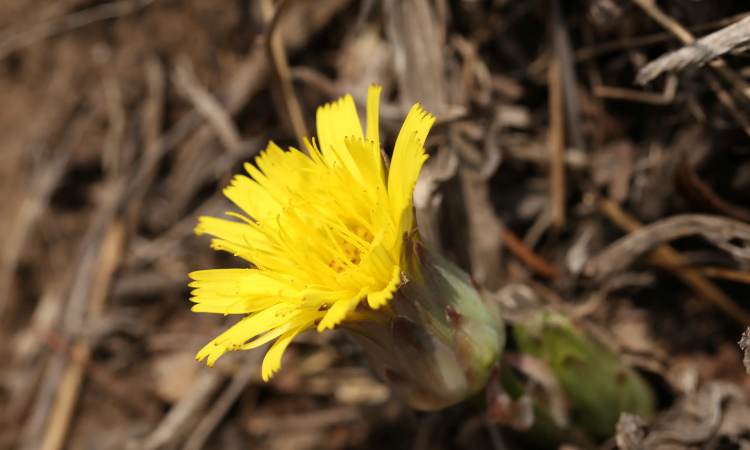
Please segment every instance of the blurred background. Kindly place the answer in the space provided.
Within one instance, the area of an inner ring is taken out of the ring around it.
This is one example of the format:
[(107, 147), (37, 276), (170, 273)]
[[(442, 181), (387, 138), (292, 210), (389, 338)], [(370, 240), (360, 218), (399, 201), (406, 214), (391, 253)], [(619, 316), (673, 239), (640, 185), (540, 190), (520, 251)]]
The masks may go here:
[[(643, 373), (659, 394), (660, 416), (678, 417), (669, 448), (750, 449), (750, 383), (737, 342), (750, 321), (750, 245), (750, 62), (747, 58), (750, 7), (745, 0), (318, 0), (25, 0), (0, 3), (0, 449), (295, 449), (477, 449), (528, 448), (519, 436), (487, 422), (480, 408), (463, 404), (438, 413), (415, 413), (369, 372), (356, 345), (340, 332), (303, 334), (285, 353), (282, 370), (267, 384), (259, 377), (262, 351), (229, 353), (211, 370), (193, 360), (197, 351), (238, 318), (189, 312), (189, 271), (242, 266), (242, 260), (209, 249), (209, 238), (192, 234), (198, 217), (234, 210), (220, 191), (271, 139), (286, 148), (315, 133), (315, 108), (349, 92), (362, 107), (370, 83), (383, 85), (381, 139), (388, 153), (410, 106), (418, 101), (439, 118), (425, 146), (430, 156), (416, 188), (415, 205), (422, 236), (506, 303), (526, 297), (544, 302), (599, 330), (624, 359)], [(727, 34), (654, 66), (646, 64), (698, 37), (735, 25)], [(667, 448), (632, 446), (620, 429), (601, 448)]]

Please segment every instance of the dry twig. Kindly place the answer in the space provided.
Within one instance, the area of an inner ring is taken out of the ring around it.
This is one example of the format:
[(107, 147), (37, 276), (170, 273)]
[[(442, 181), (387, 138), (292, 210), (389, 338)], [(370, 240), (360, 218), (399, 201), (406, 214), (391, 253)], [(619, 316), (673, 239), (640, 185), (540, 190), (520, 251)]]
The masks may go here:
[(703, 267), (702, 270), (705, 275), (712, 278), (716, 278), (750, 284), (750, 273), (746, 271), (742, 271), (718, 267)]
[(662, 93), (638, 91), (638, 90), (618, 87), (606, 86), (594, 86), (593, 92), (597, 97), (610, 99), (631, 101), (655, 105), (666, 105), (671, 104), (674, 100), (677, 92), (678, 82), (676, 76), (670, 74), (667, 78)]
[[(63, 339), (68, 340), (82, 330), (95, 280), (97, 258), (104, 234), (121, 205), (126, 186), (124, 177), (110, 178), (104, 190), (101, 201), (80, 244), (71, 273), (70, 291), (66, 299), (61, 334)], [(23, 440), (22, 448), (27, 449), (40, 448), (43, 431), (62, 378), (65, 374), (66, 360), (60, 355), (55, 355), (45, 370), (45, 375), (40, 389), (43, 393), (38, 396), (34, 406), (33, 419), (27, 422)], [(60, 445), (59, 441), (51, 440), (50, 445)], [(64, 414), (64, 410), (61, 406), (59, 414)], [(75, 380), (75, 376), (69, 375), (70, 380)]]
[(231, 153), (236, 152), (241, 142), (241, 136), (229, 113), (211, 93), (199, 83), (196, 77), (191, 62), (184, 57), (179, 59), (172, 75), (172, 79), (176, 86), (180, 89), (193, 105), (198, 113), (202, 116), (212, 128), (227, 151)]
[[(692, 44), (695, 40), (692, 34), (675, 20), (666, 14), (654, 3), (648, 0), (632, 0), (656, 21), (685, 44)], [(729, 111), (732, 116), (743, 129), (748, 136), (750, 136), (750, 123), (739, 109), (731, 95), (721, 84), (713, 73), (706, 72), (702, 73), (709, 87), (713, 91), (717, 98)], [(719, 75), (730, 83), (738, 91), (750, 100), (750, 85), (728, 66), (724, 60), (720, 58), (713, 61), (709, 64)]]
[[(84, 368), (88, 361), (91, 350), (90, 345), (84, 341), (78, 341), (70, 349), (70, 357), (58, 387), (58, 392), (41, 448), (43, 450), (58, 450), (63, 448), (81, 387), (84, 374)], [(106, 297), (115, 272), (121, 260), (125, 237), (122, 223), (112, 221), (103, 239), (96, 262), (97, 272), (93, 279), (87, 307), (87, 320), (98, 317), (103, 309)]]
[(739, 345), (741, 349), (744, 353), (743, 364), (745, 365), (747, 373), (750, 374), (750, 327), (742, 334), (741, 340), (739, 341)]
[(204, 216), (218, 215), (226, 208), (228, 201), (221, 190), (208, 199), (192, 213), (188, 215), (173, 225), (166, 231), (157, 237), (151, 240), (138, 243), (134, 242), (131, 249), (134, 260), (127, 263), (133, 267), (142, 267), (167, 254), (175, 254), (179, 250), (179, 246), (187, 236), (194, 236), (193, 231), (197, 222), (199, 217)]
[(709, 212), (727, 216), (750, 224), (750, 210), (742, 206), (733, 204), (723, 199), (710, 188), (688, 164), (686, 160), (682, 160), (675, 173), (675, 183), (677, 188), (690, 204), (698, 207), (702, 210)]
[(421, 102), (426, 109), (434, 114), (444, 112), (447, 99), (447, 88), (445, 78), (445, 64), (442, 47), (445, 43), (444, 31), (435, 19), (437, 15), (433, 3), (425, 0), (384, 0), (385, 32), (393, 48), (395, 70), (400, 93), (400, 106), (407, 109), (417, 102)]
[(640, 69), (636, 77), (636, 83), (645, 84), (667, 71), (676, 72), (691, 66), (702, 66), (710, 61), (735, 49), (750, 43), (750, 16), (742, 20), (704, 37), (677, 50), (668, 53), (652, 61)]
[[(161, 219), (167, 224), (172, 223), (178, 219), (187, 205), (206, 180), (206, 172), (211, 155), (205, 151), (213, 144), (215, 136), (214, 126), (203, 122), (204, 116), (195, 111), (183, 118), (164, 134), (157, 148), (143, 155), (143, 162), (134, 176), (146, 180), (151, 176), (161, 158), (189, 137), (191, 137), (180, 150), (179, 157), (169, 177), (165, 183), (165, 196), (167, 200), (160, 212)], [(219, 97), (227, 111), (232, 115), (237, 114), (253, 94), (262, 89), (269, 73), (270, 66), (262, 45), (257, 44), (251, 51)], [(143, 189), (147, 187), (134, 183), (134, 188)]]
[(565, 120), (571, 144), (579, 150), (585, 150), (585, 143), (581, 126), (578, 89), (572, 45), (561, 8), (561, 0), (550, 0), (551, 14), (552, 40), (560, 74), (566, 115)]
[[(206, 149), (213, 143), (214, 133), (212, 126), (203, 123), (202, 118), (197, 112), (188, 114), (170, 129), (162, 138), (159, 148), (151, 154), (145, 155), (144, 165), (136, 175), (139, 179), (147, 177), (163, 156), (190, 136), (191, 138), (180, 151), (184, 164), (174, 166), (169, 178), (165, 182), (165, 202), (160, 212), (159, 226), (167, 226), (179, 219), (187, 206), (207, 178), (206, 171)], [(227, 85), (217, 97), (231, 115), (236, 115), (245, 106), (252, 96), (265, 87), (272, 67), (264, 41), (257, 41)], [(294, 4), (289, 11), (296, 13), (284, 15), (295, 22), (296, 27), (277, 27), (290, 51), (298, 49), (316, 32), (327, 24), (351, 0), (333, 0), (323, 3), (303, 3), (297, 8), (298, 4)], [(306, 151), (303, 145), (299, 150)]]
[(0, 321), (9, 305), (12, 285), (18, 263), (31, 231), (33, 232), (36, 222), (40, 219), (51, 196), (59, 184), (67, 169), (70, 150), (77, 145), (92, 121), (94, 114), (88, 112), (68, 128), (59, 147), (53, 151), (53, 155), (48, 163), (32, 176), (33, 184), (15, 216), (15, 220), (6, 238), (4, 247), (0, 260)]
[(239, 369), (227, 387), (190, 435), (183, 450), (201, 450), (205, 445), (210, 436), (223, 419), (251, 381), (253, 377), (257, 372), (263, 357), (271, 345), (265, 345), (260, 347), (255, 351), (247, 355), (245, 364)]
[[(148, 155), (159, 150), (161, 143), (166, 83), (164, 65), (156, 56), (150, 55), (145, 61), (144, 66), (146, 78), (148, 95), (143, 104), (141, 113), (142, 145), (144, 155), (143, 162), (150, 159)], [(134, 230), (137, 226), (144, 198), (156, 174), (154, 166), (149, 172), (145, 173), (142, 182), (130, 196), (125, 214), (127, 220), (126, 225), (129, 231)]]
[(40, 24), (28, 28), (14, 35), (7, 37), (0, 42), (0, 61), (13, 52), (25, 48), (49, 37), (100, 21), (134, 14), (150, 4), (154, 0), (129, 0), (100, 5)]
[(750, 137), (750, 122), (742, 111), (741, 112), (735, 100), (727, 90), (723, 88), (717, 77), (712, 73), (707, 71), (703, 71), (702, 74), (709, 87), (715, 94), (722, 105), (727, 108), (730, 114), (741, 127), (746, 134)]
[(116, 76), (109, 76), (103, 79), (103, 86), (105, 102), (108, 115), (108, 127), (104, 142), (102, 146), (102, 153), (101, 160), (104, 173), (116, 174), (120, 168), (120, 152), (125, 131), (126, 123), (126, 114), (124, 109), (121, 90), (118, 82)]
[[(649, 0), (631, 0), (636, 4), (653, 19), (678, 38), (685, 44), (692, 44), (695, 40), (693, 35), (677, 21), (665, 13), (653, 2)], [(731, 84), (739, 92), (750, 100), (750, 85), (728, 66), (724, 60), (720, 58), (711, 62), (710, 65), (719, 75)]]
[(565, 170), (565, 130), (564, 105), (559, 63), (558, 59), (554, 58), (551, 62), (548, 73), (549, 79), (549, 104), (550, 118), (549, 129), (550, 173), (549, 177), (550, 201), (550, 225), (553, 229), (561, 230), (565, 224), (566, 183)]
[(469, 236), (468, 249), (472, 275), (481, 284), (492, 290), (499, 288), (502, 281), (501, 273), (499, 269), (501, 264), (502, 232), (503, 225), (497, 217), (490, 201), (490, 191), (488, 183), (481, 178), (476, 170), (465, 166), (459, 168), (458, 173), (462, 188), (463, 198), (463, 204), (466, 209)]
[[(673, 271), (677, 277), (701, 296), (712, 302), (735, 320), (743, 324), (750, 324), (750, 313), (738, 306), (735, 301), (705, 277), (700, 269), (688, 268), (682, 255), (671, 247), (661, 243), (673, 238), (694, 234), (708, 235), (726, 247), (728, 239), (725, 228), (727, 220), (741, 236), (750, 235), (750, 226), (729, 219), (708, 217), (720, 221), (722, 225), (713, 220), (711, 230), (704, 229), (702, 220), (707, 216), (687, 216), (698, 220), (690, 226), (690, 232), (671, 234), (667, 237), (663, 236), (652, 241), (652, 235), (642, 232), (635, 236), (633, 241), (629, 241), (627, 236), (616, 242), (589, 262), (584, 270), (586, 274), (602, 278), (624, 268), (637, 257), (652, 249), (649, 259), (650, 263)], [(600, 210), (619, 227), (631, 234), (644, 227), (641, 223), (624, 211), (613, 201), (606, 199), (599, 199), (598, 204)], [(619, 249), (617, 255), (612, 252), (613, 248)]]
[(614, 273), (619, 273), (632, 263), (635, 259), (666, 242), (693, 235), (700, 235), (722, 249), (739, 258), (750, 259), (750, 250), (732, 244), (731, 240), (738, 239), (750, 244), (750, 225), (732, 219), (716, 216), (685, 214), (671, 217), (639, 228), (612, 244), (587, 263), (586, 271), (587, 275), (602, 278)]
[(293, 0), (280, 0), (272, 14), (270, 12), (271, 0), (261, 2), (267, 22), (264, 40), (268, 57), (273, 62), (272, 66), (279, 83), (291, 124), (298, 142), (299, 150), (309, 155), (304, 139), (306, 136), (310, 136), (307, 129), (301, 107), (293, 86), (288, 60), (281, 33), (277, 31), (281, 18), (285, 10)]
[(223, 381), (222, 372), (215, 370), (204, 370), (197, 378), (186, 395), (181, 398), (169, 411), (160, 424), (141, 442), (131, 442), (126, 448), (130, 450), (154, 450), (162, 448), (170, 443), (174, 444), (185, 436), (198, 420), (211, 399), (219, 389)]
[[(38, 173), (33, 176), (34, 183), (15, 216), (14, 223), (6, 237), (3, 250), (0, 259), (0, 321), (9, 306), (13, 280), (15, 276), (17, 266), (30, 233), (43, 213), (46, 205), (54, 190), (58, 185), (67, 168), (68, 158), (67, 148), (55, 154), (49, 162)], [(72, 140), (77, 141), (83, 129), (76, 128), (76, 137)]]
[[(575, 58), (577, 62), (583, 62), (605, 54), (623, 50), (654, 45), (666, 42), (677, 38), (672, 34), (667, 32), (662, 32), (649, 35), (627, 37), (613, 41), (596, 44), (586, 44), (590, 46), (575, 51)], [(750, 17), (750, 13), (743, 13), (712, 22), (689, 27), (688, 30), (695, 33), (703, 32), (728, 26), (741, 20)]]
[(558, 274), (558, 270), (548, 262), (524, 244), (512, 230), (503, 226), (503, 243), (505, 247), (526, 265), (537, 273), (547, 278), (555, 278)]

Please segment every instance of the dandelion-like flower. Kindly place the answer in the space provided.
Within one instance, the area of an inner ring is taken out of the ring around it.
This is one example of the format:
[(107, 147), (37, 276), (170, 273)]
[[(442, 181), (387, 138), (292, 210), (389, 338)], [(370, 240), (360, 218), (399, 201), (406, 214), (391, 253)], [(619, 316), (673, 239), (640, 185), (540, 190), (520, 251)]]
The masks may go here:
[[(284, 151), (272, 142), (256, 160), (257, 167), (246, 163), (245, 168), (250, 176), (237, 175), (224, 192), (246, 215), (229, 213), (241, 221), (201, 217), (195, 233), (213, 235), (212, 248), (230, 252), (252, 263), (251, 268), (206, 270), (191, 273), (194, 304), (193, 311), (245, 315), (242, 320), (202, 349), (196, 359), (207, 360), (209, 367), (226, 351), (254, 348), (275, 340), (264, 359), (261, 372), (265, 381), (280, 369), (282, 353), (298, 334), (316, 327), (319, 332), (337, 327), (347, 328), (363, 340), (367, 355), (383, 354), (376, 370), (391, 382), (409, 387), (419, 375), (411, 373), (408, 353), (416, 346), (440, 367), (443, 350), (453, 354), (452, 344), (418, 342), (435, 334), (434, 330), (422, 333), (423, 323), (444, 322), (441, 339), (469, 341), (450, 327), (451, 321), (457, 322), (461, 307), (452, 304), (450, 298), (438, 300), (428, 286), (436, 277), (423, 272), (428, 252), (420, 243), (411, 199), (417, 179), (425, 159), (424, 142), (435, 119), (417, 104), (409, 112), (396, 140), (389, 168), (382, 155), (378, 127), (378, 105), (381, 88), (373, 85), (368, 92), (366, 129), (364, 133), (351, 95), (319, 108), (316, 116), (318, 141), (304, 141), (310, 157), (295, 149)], [(438, 311), (439, 319), (428, 318), (415, 307), (403, 312), (395, 297), (412, 290), (407, 303), (422, 295), (423, 310)], [(490, 367), (498, 355), (502, 339), (490, 324), (490, 347), (496, 348), (481, 364)], [(460, 384), (461, 397), (474, 390), (487, 374), (471, 375)], [(438, 370), (428, 391), (444, 390), (445, 374)], [(463, 285), (468, 285), (475, 299), (481, 304), (466, 275), (461, 273)], [(471, 310), (480, 322), (487, 322), (487, 314)], [(450, 297), (452, 288), (448, 285), (437, 294)], [(406, 337), (411, 350), (399, 344)], [(431, 403), (422, 409), (433, 409), (439, 406)], [(471, 325), (468, 316), (461, 324)]]

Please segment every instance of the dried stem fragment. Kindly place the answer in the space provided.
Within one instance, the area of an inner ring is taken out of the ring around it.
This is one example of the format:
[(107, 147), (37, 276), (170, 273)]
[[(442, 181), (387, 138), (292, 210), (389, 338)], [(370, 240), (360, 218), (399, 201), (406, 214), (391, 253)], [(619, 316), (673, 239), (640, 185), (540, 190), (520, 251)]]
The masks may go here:
[[(649, 257), (649, 262), (654, 265), (672, 270), (677, 277), (698, 294), (712, 302), (735, 320), (745, 325), (750, 324), (750, 313), (741, 307), (730, 297), (704, 276), (700, 269), (688, 268), (684, 257), (673, 248), (667, 245), (659, 244), (667, 240), (659, 240), (647, 245), (645, 249), (638, 250), (637, 257), (631, 253), (635, 248), (629, 246), (626, 236), (613, 244), (589, 262), (583, 272), (601, 279), (622, 269), (639, 256), (652, 249), (654, 250)], [(633, 233), (644, 227), (639, 221), (624, 211), (613, 201), (606, 199), (599, 199), (598, 204), (599, 208), (607, 217), (624, 230)], [(620, 247), (620, 254), (612, 255), (609, 251), (615, 246), (620, 246), (626, 243), (625, 247)], [(747, 233), (750, 229), (747, 225), (728, 219), (723, 219), (732, 223), (742, 225)], [(693, 226), (693, 231), (687, 235), (696, 234), (707, 230), (702, 230), (699, 225), (697, 232)], [(721, 235), (726, 231), (720, 226), (713, 231)], [(619, 258), (628, 259), (626, 264), (620, 266)], [(644, 239), (642, 233), (638, 240)], [(608, 255), (603, 258), (599, 259), (602, 255)], [(606, 260), (605, 265), (599, 265)], [(679, 236), (673, 235), (672, 239)]]
[(742, 335), (741, 339), (738, 343), (740, 347), (744, 352), (743, 364), (746, 368), (747, 373), (750, 374), (750, 326)]
[(676, 72), (692, 66), (701, 66), (718, 57), (746, 44), (750, 43), (750, 16), (742, 20), (704, 37), (675, 51), (665, 54), (643, 67), (636, 76), (636, 82), (640, 84), (647, 83), (666, 71)]

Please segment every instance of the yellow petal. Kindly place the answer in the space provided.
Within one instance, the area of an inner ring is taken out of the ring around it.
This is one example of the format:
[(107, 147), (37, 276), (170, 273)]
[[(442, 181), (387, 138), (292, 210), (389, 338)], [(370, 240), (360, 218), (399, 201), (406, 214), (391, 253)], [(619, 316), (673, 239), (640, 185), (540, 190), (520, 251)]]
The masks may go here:
[(314, 322), (325, 314), (324, 312), (315, 311), (301, 314), (285, 324), (243, 345), (241, 349), (246, 350), (256, 348), (279, 337), (283, 334), (291, 330), (297, 329), (301, 327), (306, 328), (310, 328)]
[(249, 251), (251, 248), (247, 243), (252, 243), (252, 247), (257, 250), (266, 251), (270, 252), (274, 250), (274, 244), (255, 226), (245, 223), (231, 221), (207, 216), (203, 216), (198, 218), (199, 222), (195, 230), (197, 235), (208, 234), (233, 244), (241, 248), (245, 248)]
[(254, 180), (242, 175), (238, 175), (233, 178), (230, 186), (224, 189), (224, 195), (237, 205), (252, 218), (256, 220), (261, 220), (276, 216), (280, 212), (282, 205), (263, 187)]
[(417, 103), (411, 109), (400, 131), (395, 145), (388, 178), (388, 190), (393, 208), (394, 220), (400, 220), (405, 210), (411, 210), (413, 192), (420, 170), (426, 158), (423, 145), (429, 131), (435, 119), (424, 111)]
[(278, 371), (281, 367), (281, 359), (284, 352), (293, 339), (300, 333), (312, 328), (313, 324), (309, 324), (309, 325), (296, 328), (286, 332), (277, 340), (268, 352), (265, 357), (262, 364), (262, 378), (267, 382), (272, 377), (273, 373)]
[(362, 189), (363, 194), (369, 196), (374, 202), (378, 201), (379, 192), (385, 193), (386, 189), (384, 182), (384, 175), (382, 171), (382, 158), (378, 152), (376, 160), (373, 149), (374, 143), (370, 141), (366, 143), (361, 140), (353, 141), (346, 139), (345, 145), (352, 159), (362, 175), (363, 184)]
[(317, 330), (321, 332), (327, 329), (332, 329), (344, 320), (349, 312), (353, 311), (365, 295), (367, 288), (363, 288), (357, 295), (350, 299), (342, 300), (337, 301), (326, 313), (325, 315), (318, 325)]
[(364, 139), (362, 130), (355, 104), (351, 96), (347, 94), (344, 98), (318, 108), (316, 116), (317, 133), (321, 152), (332, 167), (336, 163), (341, 164), (345, 168), (350, 171), (357, 181), (361, 181), (362, 176), (348, 153), (344, 142), (344, 138)]
[(386, 177), (381, 150), (379, 135), (379, 98), (382, 90), (382, 86), (371, 85), (368, 91), (367, 104), (367, 124), (366, 137), (367, 141), (373, 142), (372, 152), (374, 161), (377, 161), (377, 174), (385, 181)]
[(374, 309), (378, 309), (392, 299), (394, 293), (401, 284), (401, 272), (398, 266), (394, 266), (390, 282), (385, 288), (377, 292), (370, 293), (367, 298), (369, 306)]

